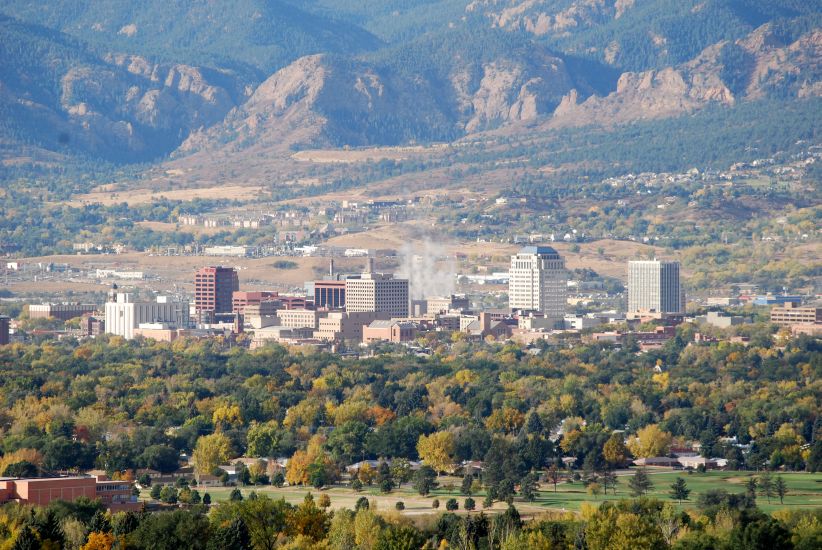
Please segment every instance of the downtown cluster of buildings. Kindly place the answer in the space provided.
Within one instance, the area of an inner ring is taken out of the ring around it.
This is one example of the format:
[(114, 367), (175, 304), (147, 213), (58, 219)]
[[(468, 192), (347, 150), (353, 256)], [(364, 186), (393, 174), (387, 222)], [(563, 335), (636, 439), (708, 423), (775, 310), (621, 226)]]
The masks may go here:
[[(182, 337), (249, 334), (250, 347), (258, 347), (272, 341), (293, 344), (329, 346), (343, 342), (369, 344), (377, 342), (410, 343), (427, 331), (464, 332), (467, 339), (510, 339), (526, 345), (540, 340), (555, 341), (559, 335), (626, 321), (632, 327), (651, 320), (660, 326), (649, 332), (595, 332), (589, 337), (595, 341), (622, 343), (629, 333), (643, 350), (657, 348), (675, 336), (675, 326), (685, 320), (685, 299), (678, 262), (654, 260), (628, 261), (627, 311), (570, 316), (567, 312), (569, 280), (564, 258), (551, 246), (525, 246), (511, 257), (507, 278), (509, 307), (501, 309), (475, 309), (465, 295), (429, 296), (418, 300), (410, 296), (410, 280), (376, 271), (370, 256), (362, 273), (336, 274), (332, 258), (327, 278), (306, 282), (304, 295), (291, 296), (272, 291), (242, 291), (237, 271), (232, 267), (214, 266), (203, 267), (194, 274), (194, 293), (192, 302), (161, 295), (150, 301), (140, 300), (113, 285), (100, 316), (95, 304), (48, 304), (28, 306), (30, 318), (49, 317), (65, 320), (82, 316), (81, 331), (86, 337), (107, 333), (130, 339), (140, 337), (169, 341)], [(776, 297), (766, 303), (773, 306), (771, 320), (797, 333), (822, 334), (822, 308), (802, 306), (798, 298)], [(747, 321), (742, 318), (710, 312), (699, 320), (720, 328)], [(8, 342), (9, 320), (0, 318), (0, 344)]]

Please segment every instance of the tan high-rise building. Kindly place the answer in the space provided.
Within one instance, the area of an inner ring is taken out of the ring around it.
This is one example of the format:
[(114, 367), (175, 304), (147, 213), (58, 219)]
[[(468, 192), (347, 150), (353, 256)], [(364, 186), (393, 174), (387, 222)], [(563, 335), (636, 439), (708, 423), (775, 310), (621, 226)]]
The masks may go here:
[(526, 246), (511, 258), (511, 264), (509, 272), (509, 306), (511, 310), (533, 311), (542, 313), (547, 317), (558, 321), (564, 318), (567, 299), (567, 273), (564, 260), (554, 248), (546, 246)]
[(629, 261), (628, 296), (628, 314), (634, 313), (683, 314), (685, 310), (685, 300), (680, 281), (680, 263), (675, 261), (665, 261), (652, 260), (648, 261)]
[(372, 312), (400, 318), (408, 317), (409, 311), (409, 281), (405, 279), (396, 279), (390, 274), (369, 272), (361, 274), (361, 278), (351, 278), (345, 280), (345, 309), (349, 312)]

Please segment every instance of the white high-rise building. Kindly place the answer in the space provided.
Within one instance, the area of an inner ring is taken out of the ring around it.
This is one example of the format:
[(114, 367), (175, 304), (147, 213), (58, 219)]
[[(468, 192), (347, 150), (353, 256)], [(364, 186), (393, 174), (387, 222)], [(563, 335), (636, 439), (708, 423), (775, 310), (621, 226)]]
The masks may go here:
[(349, 312), (371, 312), (388, 316), (401, 318), (408, 317), (409, 311), (409, 281), (405, 279), (395, 279), (391, 274), (377, 273), (373, 272), (369, 261), (369, 271), (363, 274), (358, 278), (348, 278), (345, 282), (345, 309)]
[(526, 246), (511, 258), (511, 264), (509, 272), (509, 307), (513, 310), (520, 310), (540, 312), (547, 317), (558, 321), (564, 318), (567, 300), (567, 273), (564, 260), (554, 248), (546, 246)]
[(628, 313), (681, 314), (685, 312), (685, 300), (680, 281), (680, 263), (675, 261), (666, 261), (650, 260), (648, 261), (629, 261), (628, 300)]
[(105, 333), (118, 335), (128, 339), (134, 338), (134, 332), (141, 324), (152, 323), (160, 323), (172, 325), (177, 328), (186, 328), (189, 324), (189, 302), (175, 302), (161, 296), (154, 302), (132, 302), (130, 295), (125, 293), (117, 293), (111, 295), (105, 306)]

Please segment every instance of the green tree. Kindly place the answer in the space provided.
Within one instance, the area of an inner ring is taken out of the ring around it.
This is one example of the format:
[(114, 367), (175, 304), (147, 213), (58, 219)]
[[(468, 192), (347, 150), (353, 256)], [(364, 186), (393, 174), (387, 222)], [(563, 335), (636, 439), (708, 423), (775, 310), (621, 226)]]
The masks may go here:
[(787, 490), (787, 484), (782, 476), (777, 476), (774, 481), (774, 491), (779, 498), (780, 504), (784, 504), (783, 500), (788, 491)]
[(687, 500), (691, 491), (687, 486), (685, 479), (681, 477), (677, 477), (675, 481), (671, 486), (670, 497), (675, 500), (677, 500), (681, 504), (683, 500)]
[(423, 466), (415, 473), (413, 484), (415, 490), (422, 496), (427, 496), (437, 485), (436, 479), (437, 475), (433, 468), (429, 466)]
[(643, 496), (653, 489), (653, 484), (644, 468), (639, 468), (631, 478), (629, 479), (628, 484), (632, 496), (636, 497)]
[(770, 472), (766, 471), (762, 474), (761, 474), (758, 480), (758, 485), (760, 489), (761, 495), (765, 495), (770, 505), (770, 500), (774, 495), (774, 484), (773, 479)]
[(460, 491), (462, 495), (470, 496), (472, 492), (472, 487), (474, 479), (472, 475), (466, 474), (462, 479)]
[(235, 502), (242, 501), (243, 497), (242, 493), (239, 488), (234, 487), (230, 493), (229, 500)]
[(449, 498), (446, 502), (445, 507), (447, 511), (453, 511), (457, 510), (459, 506), (457, 500), (454, 498)]
[(520, 482), (520, 495), (527, 501), (532, 502), (536, 500), (538, 493), (538, 484), (536, 475), (532, 473), (528, 473)]

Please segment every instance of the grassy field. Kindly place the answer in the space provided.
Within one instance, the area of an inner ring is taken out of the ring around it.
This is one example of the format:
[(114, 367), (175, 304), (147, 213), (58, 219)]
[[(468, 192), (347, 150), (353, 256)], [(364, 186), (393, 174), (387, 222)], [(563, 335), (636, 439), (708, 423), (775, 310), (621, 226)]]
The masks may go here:
[[(465, 496), (459, 494), (459, 478), (442, 478), (440, 487), (427, 497), (421, 497), (407, 484), (387, 495), (380, 494), (376, 487), (367, 487), (358, 493), (344, 486), (336, 486), (320, 491), (311, 488), (297, 487), (278, 488), (269, 486), (239, 488), (245, 497), (252, 491), (277, 499), (282, 498), (291, 503), (298, 505), (309, 491), (316, 497), (323, 492), (329, 495), (332, 508), (353, 508), (358, 498), (365, 496), (375, 501), (379, 510), (393, 510), (396, 502), (401, 501), (406, 505), (403, 514), (410, 515), (428, 514), (433, 512), (432, 501), (437, 498), (440, 502), (439, 511), (444, 511), (445, 501), (450, 497), (456, 498), (462, 511)], [(628, 476), (620, 476), (616, 494), (590, 496), (581, 482), (559, 483), (555, 494), (552, 484), (542, 483), (536, 502), (526, 502), (515, 498), (515, 505), (524, 516), (532, 516), (543, 511), (578, 511), (583, 502), (596, 504), (609, 500), (629, 499)], [(649, 472), (654, 486), (648, 496), (679, 504), (669, 498), (670, 486), (677, 477), (683, 477), (691, 491), (690, 498), (682, 503), (681, 508), (696, 508), (699, 495), (711, 489), (722, 488), (734, 493), (744, 493), (746, 480), (755, 474), (748, 472), (713, 472), (688, 474), (683, 472)], [(788, 485), (788, 493), (781, 505), (777, 497), (772, 497), (770, 504), (765, 496), (758, 496), (757, 504), (764, 512), (772, 512), (783, 508), (796, 509), (822, 508), (822, 474), (786, 473), (781, 475)], [(228, 500), (232, 488), (210, 488), (205, 491), (209, 493), (214, 503)], [(482, 509), (483, 492), (473, 496), (478, 510)], [(500, 511), (505, 509), (505, 503), (496, 503), (493, 510)], [(457, 487), (449, 491), (443, 486), (450, 483)], [(148, 492), (144, 491), (140, 498), (149, 499)]]

